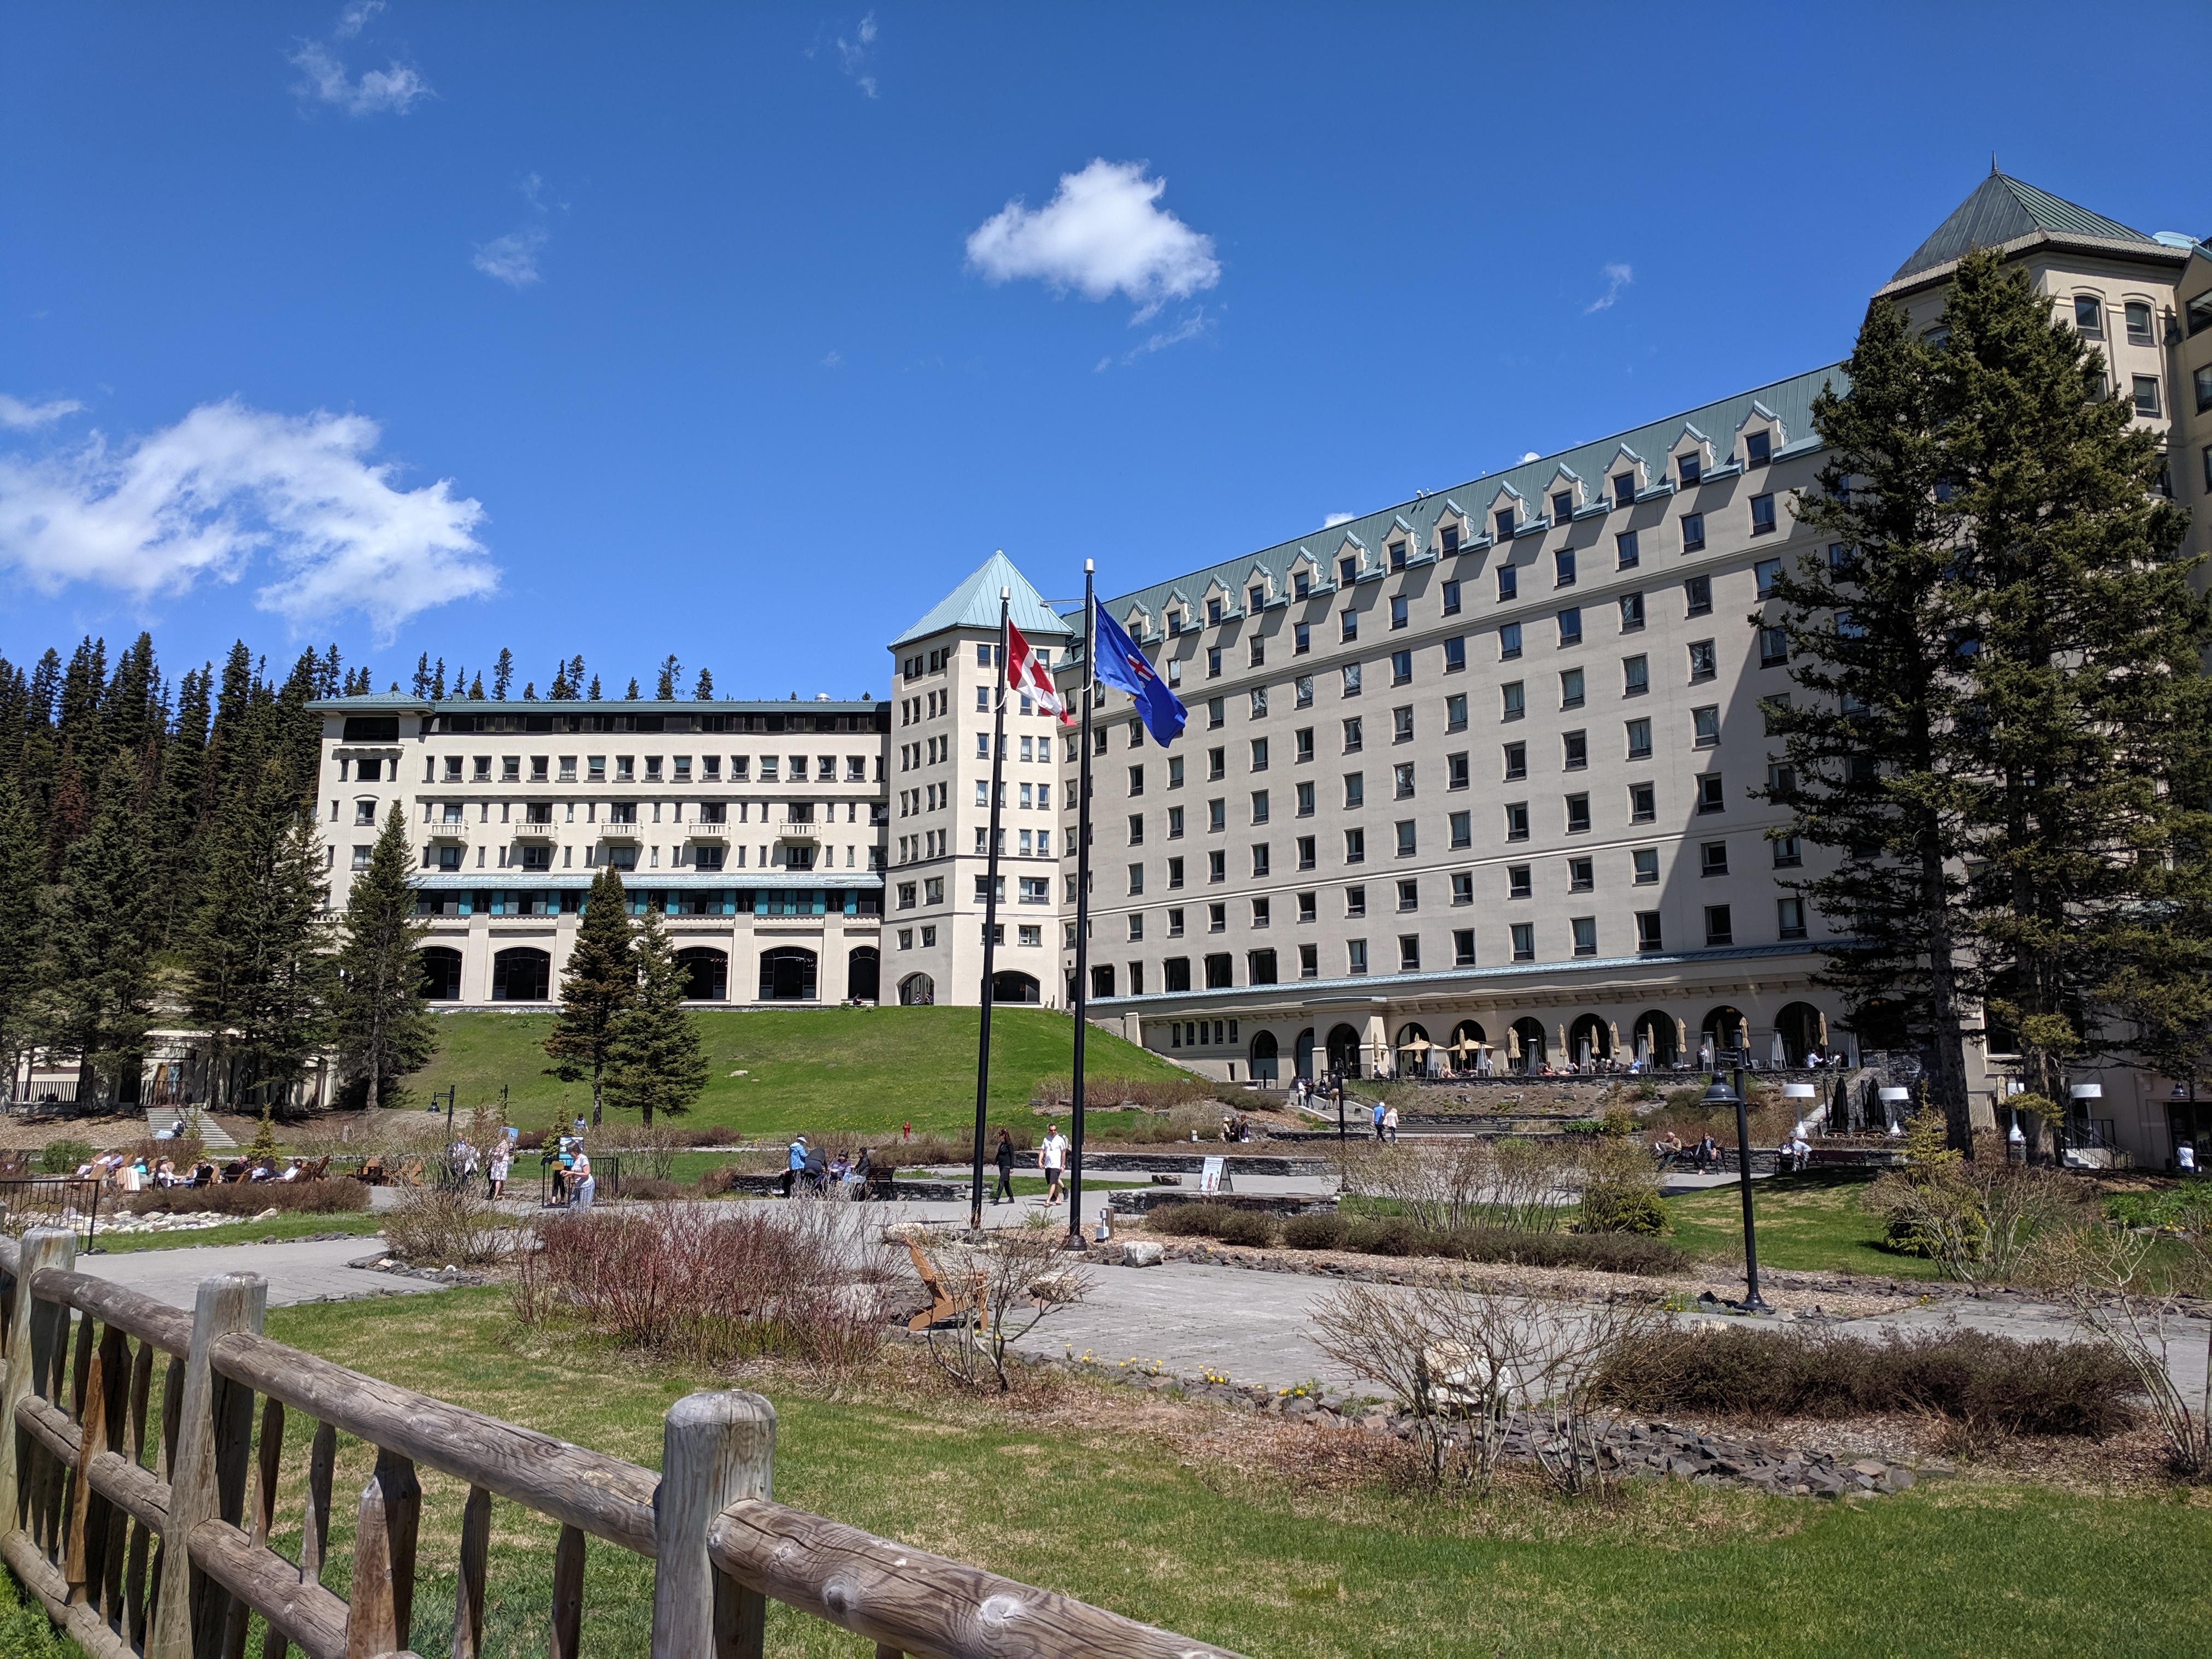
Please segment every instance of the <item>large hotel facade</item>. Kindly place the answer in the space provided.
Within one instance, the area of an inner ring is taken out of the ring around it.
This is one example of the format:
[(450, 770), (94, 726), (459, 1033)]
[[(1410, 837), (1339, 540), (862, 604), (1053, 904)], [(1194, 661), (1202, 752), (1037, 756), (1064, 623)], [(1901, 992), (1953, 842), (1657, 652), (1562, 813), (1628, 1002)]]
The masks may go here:
[[(1822, 867), (1760, 796), (1779, 761), (1759, 704), (1792, 693), (1786, 645), (1765, 595), (1784, 562), (1825, 554), (1790, 512), (1823, 461), (1808, 414), (1831, 365), (1099, 602), (1152, 653), (1191, 714), (1172, 748), (1152, 745), (1119, 695), (1107, 697), (1094, 726), (1091, 1015), (1216, 1078), (1276, 1083), (1329, 1066), (1369, 1070), (1472, 1041), (1527, 1066), (1605, 1058), (1645, 1043), (1662, 1063), (1744, 1040), (1759, 1059), (1854, 1048), (1847, 1010), (1815, 981), (1826, 924), (1790, 887)], [(890, 695), (856, 702), (482, 702), (362, 696), (321, 704), (334, 903), (394, 799), (416, 828), (432, 994), (454, 1006), (542, 1004), (556, 993), (585, 889), (603, 863), (622, 869), (633, 906), (664, 913), (702, 1002), (976, 1001), (981, 982), (999, 595), (1071, 688), (1080, 680), (1079, 620), (1058, 614), (1005, 555), (994, 555), (893, 642)], [(1931, 327), (1957, 259), (1972, 246), (1997, 246), (2106, 356), (2115, 390), (2167, 444), (2169, 488), (2193, 509), (2192, 550), (2212, 546), (2212, 253), (2187, 235), (2148, 235), (1993, 173), (1875, 295)], [(1022, 701), (1006, 718), (996, 997), (1065, 1004), (1073, 994), (1075, 734)], [(2138, 1157), (2154, 1163), (2212, 1126), (2176, 1123), (2159, 1080), (2114, 1070), (2100, 1109)], [(1982, 1110), (2001, 1086), (2003, 1056), (1972, 1056)]]

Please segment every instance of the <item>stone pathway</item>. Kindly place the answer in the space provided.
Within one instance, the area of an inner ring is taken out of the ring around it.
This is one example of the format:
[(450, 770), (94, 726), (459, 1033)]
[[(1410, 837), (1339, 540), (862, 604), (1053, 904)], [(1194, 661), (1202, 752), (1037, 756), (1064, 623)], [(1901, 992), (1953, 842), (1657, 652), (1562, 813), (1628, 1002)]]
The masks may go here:
[(191, 1310), (201, 1279), (216, 1273), (242, 1271), (258, 1273), (270, 1282), (269, 1305), (275, 1306), (431, 1291), (445, 1287), (436, 1283), (350, 1267), (347, 1263), (375, 1255), (382, 1247), (379, 1238), (365, 1236), (337, 1240), (282, 1242), (268, 1245), (199, 1246), (78, 1257), (77, 1268), (174, 1307)]
[(215, 1119), (195, 1107), (145, 1108), (145, 1117), (149, 1134), (167, 1133), (180, 1116), (185, 1121), (188, 1131), (198, 1131), (204, 1147), (210, 1151), (234, 1149), (239, 1144)]

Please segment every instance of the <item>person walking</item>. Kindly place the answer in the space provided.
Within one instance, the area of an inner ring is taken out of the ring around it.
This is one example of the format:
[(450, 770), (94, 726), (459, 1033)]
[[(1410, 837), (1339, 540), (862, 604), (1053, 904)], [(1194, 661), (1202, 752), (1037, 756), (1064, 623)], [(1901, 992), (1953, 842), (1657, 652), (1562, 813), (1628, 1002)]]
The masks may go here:
[(579, 1212), (588, 1210), (592, 1206), (595, 1194), (595, 1182), (587, 1152), (579, 1145), (570, 1172), (573, 1196), (571, 1208)]
[(487, 1200), (495, 1200), (501, 1199), (512, 1162), (512, 1154), (504, 1138), (494, 1148), (488, 1167)]
[(1002, 1127), (999, 1132), (994, 1157), (998, 1177), (992, 1200), (994, 1206), (1003, 1200), (1011, 1203), (1014, 1196), (1011, 1179), (1015, 1160), (1015, 1151), (1007, 1131)]
[(1379, 1143), (1382, 1141), (1384, 1137), (1383, 1132), (1385, 1108), (1382, 1102), (1378, 1101), (1371, 1107), (1370, 1120), (1374, 1138)]
[(1046, 1206), (1049, 1207), (1061, 1200), (1061, 1188), (1069, 1143), (1060, 1133), (1057, 1124), (1054, 1123), (1048, 1128), (1048, 1134), (1040, 1148), (1039, 1161), (1047, 1180)]
[(787, 1199), (793, 1196), (794, 1188), (805, 1167), (808, 1150), (806, 1136), (799, 1134), (793, 1139), (787, 1150), (787, 1167), (781, 1182), (781, 1196)]
[(1399, 1115), (1394, 1103), (1386, 1108), (1382, 1116), (1382, 1126), (1385, 1139), (1391, 1144), (1395, 1144), (1398, 1137)]

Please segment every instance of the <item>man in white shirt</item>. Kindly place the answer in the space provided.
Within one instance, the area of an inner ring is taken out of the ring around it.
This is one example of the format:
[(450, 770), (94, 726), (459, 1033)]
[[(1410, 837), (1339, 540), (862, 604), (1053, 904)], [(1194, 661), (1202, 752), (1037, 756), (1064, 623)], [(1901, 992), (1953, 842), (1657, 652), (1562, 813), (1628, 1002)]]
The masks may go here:
[(1060, 1201), (1069, 1144), (1054, 1122), (1048, 1128), (1048, 1132), (1040, 1148), (1039, 1161), (1048, 1183), (1046, 1202), (1048, 1206)]

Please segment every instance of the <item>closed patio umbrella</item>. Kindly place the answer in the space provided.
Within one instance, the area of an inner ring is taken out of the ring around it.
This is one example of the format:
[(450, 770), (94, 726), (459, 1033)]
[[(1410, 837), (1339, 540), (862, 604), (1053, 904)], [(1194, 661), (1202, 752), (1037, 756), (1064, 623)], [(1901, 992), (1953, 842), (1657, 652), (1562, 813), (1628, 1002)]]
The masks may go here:
[(1686, 1023), (1679, 1015), (1676, 1018), (1677, 1035), (1676, 1052), (1678, 1055), (1686, 1054), (1687, 1050)]
[(1824, 1051), (1828, 1046), (1829, 1040), (1828, 1027), (1825, 1012), (1818, 1015), (1818, 1043)]
[(1607, 1025), (1610, 1052), (1617, 1055), (1621, 1045), (1620, 1036), (1616, 1021), (1608, 1021)]
[(1517, 1030), (1510, 1027), (1508, 1030), (1507, 1055), (1509, 1061), (1518, 1061), (1522, 1057), (1522, 1050)]
[(1778, 1028), (1772, 1035), (1770, 1048), (1770, 1065), (1776, 1069), (1784, 1068), (1788, 1063), (1785, 1044), (1781, 1033)]

